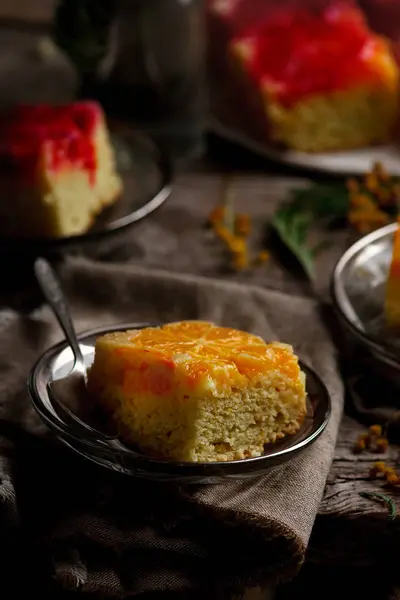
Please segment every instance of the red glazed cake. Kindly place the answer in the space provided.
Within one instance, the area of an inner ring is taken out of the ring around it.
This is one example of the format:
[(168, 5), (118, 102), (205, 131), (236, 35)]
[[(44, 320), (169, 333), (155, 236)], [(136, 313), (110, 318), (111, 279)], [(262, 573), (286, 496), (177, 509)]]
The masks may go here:
[(341, 150), (366, 146), (388, 139), (392, 133), (398, 113), (399, 85), (399, 72), (388, 41), (372, 33), (360, 11), (346, 3), (333, 3), (320, 12), (297, 8), (276, 10), (267, 18), (236, 35), (229, 44), (229, 52), (235, 63), (239, 78), (247, 80), (250, 95), (256, 89), (264, 108), (264, 122), (259, 124), (269, 138), (286, 147), (306, 152)]
[(80, 234), (88, 230), (97, 214), (105, 207), (116, 201), (122, 190), (122, 182), (116, 171), (114, 155), (101, 108), (94, 102), (79, 102), (68, 105), (60, 106), (39, 105), (18, 106), (0, 116), (0, 171), (3, 200), (0, 204), (0, 234), (9, 237), (60, 237)]

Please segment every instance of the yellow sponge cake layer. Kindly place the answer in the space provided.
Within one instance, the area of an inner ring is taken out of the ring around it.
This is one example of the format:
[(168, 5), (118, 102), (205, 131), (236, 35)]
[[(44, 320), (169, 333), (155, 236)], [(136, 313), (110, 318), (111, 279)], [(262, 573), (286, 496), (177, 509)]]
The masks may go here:
[(265, 89), (266, 109), (271, 125), (271, 139), (295, 150), (311, 153), (317, 153), (323, 151), (335, 151), (345, 149), (354, 149), (388, 140), (392, 132), (398, 113), (397, 72), (393, 61), (393, 76), (382, 81), (381, 85), (360, 85), (348, 91), (335, 91), (326, 96), (318, 95), (299, 102), (292, 108), (287, 108), (271, 98), (269, 92)]
[(232, 460), (262, 455), (264, 445), (298, 430), (306, 413), (305, 379), (291, 347), (280, 343), (267, 344), (257, 336), (232, 329), (219, 327), (205, 322), (190, 321), (169, 324), (161, 327), (111, 333), (99, 338), (96, 343), (94, 365), (90, 368), (88, 385), (92, 396), (107, 412), (120, 429), (122, 439), (157, 457), (181, 461), (203, 462)]

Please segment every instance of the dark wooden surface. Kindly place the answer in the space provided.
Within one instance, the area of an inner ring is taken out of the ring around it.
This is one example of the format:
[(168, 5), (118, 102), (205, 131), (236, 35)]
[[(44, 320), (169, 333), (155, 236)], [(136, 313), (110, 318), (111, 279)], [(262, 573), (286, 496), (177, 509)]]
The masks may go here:
[(39, 23), (48, 22), (51, 18), (57, 0), (2, 0), (0, 3), (0, 20), (12, 20), (31, 23)]

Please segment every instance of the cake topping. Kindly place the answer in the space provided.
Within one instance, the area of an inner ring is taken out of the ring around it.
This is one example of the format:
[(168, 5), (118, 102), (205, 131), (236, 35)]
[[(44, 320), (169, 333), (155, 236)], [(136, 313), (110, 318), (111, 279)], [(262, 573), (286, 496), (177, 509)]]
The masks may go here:
[[(158, 327), (128, 332), (116, 332), (105, 335), (102, 339), (110, 343), (116, 342), (115, 353), (128, 371), (134, 371), (136, 385), (143, 378), (149, 364), (156, 361), (162, 372), (163, 380), (173, 378), (175, 369), (185, 370), (187, 386), (194, 388), (212, 379), (213, 384), (224, 386), (241, 387), (254, 378), (258, 378), (272, 370), (278, 369), (288, 377), (295, 379), (299, 371), (297, 360), (289, 347), (283, 344), (267, 344), (259, 336), (229, 328), (219, 327), (206, 322), (196, 321), (186, 321)], [(121, 377), (125, 380), (125, 374), (121, 373)]]
[(253, 29), (238, 37), (233, 42), (233, 49), (244, 57), (249, 72), (260, 85), (266, 85), (279, 101), (287, 106), (293, 105), (300, 99), (313, 94), (345, 89), (353, 82), (371, 80), (375, 75), (374, 70), (371, 66), (371, 60), (383, 41), (370, 31), (360, 11), (339, 3), (331, 6), (321, 13), (317, 13), (301, 9), (281, 10)]
[(15, 107), (3, 114), (0, 118), (0, 163), (2, 170), (17, 174), (25, 180), (34, 180), (39, 162), (44, 159), (49, 169), (55, 173), (70, 166), (81, 168), (89, 172), (90, 180), (94, 183), (96, 168), (96, 159), (93, 138), (95, 127), (99, 117), (99, 109), (95, 103), (87, 102), (78, 102), (73, 104), (60, 106), (42, 105), (23, 105)]

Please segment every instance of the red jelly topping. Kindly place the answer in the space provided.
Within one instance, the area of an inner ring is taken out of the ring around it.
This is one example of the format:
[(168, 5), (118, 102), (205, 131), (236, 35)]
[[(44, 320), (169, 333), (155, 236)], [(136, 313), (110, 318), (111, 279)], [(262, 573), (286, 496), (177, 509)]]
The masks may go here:
[(96, 164), (96, 157), (93, 139), (95, 128), (99, 118), (99, 109), (96, 104), (88, 102), (82, 102), (61, 106), (39, 105), (24, 105), (16, 107), (0, 116), (0, 163), (2, 172), (7, 171), (30, 181), (34, 181), (39, 163), (44, 160), (47, 168), (56, 173), (64, 169), (79, 168), (88, 171), (91, 183), (95, 182)]
[(371, 32), (366, 24), (361, 12), (346, 5), (337, 4), (329, 7), (319, 14), (301, 9), (281, 11), (256, 28), (241, 36), (236, 37), (234, 42), (245, 42), (250, 49), (249, 56), (246, 60), (246, 68), (259, 86), (265, 85), (283, 105), (291, 106), (301, 99), (311, 95), (346, 89), (357, 83), (375, 79), (379, 76), (370, 63), (370, 59), (382, 46), (383, 42)]

